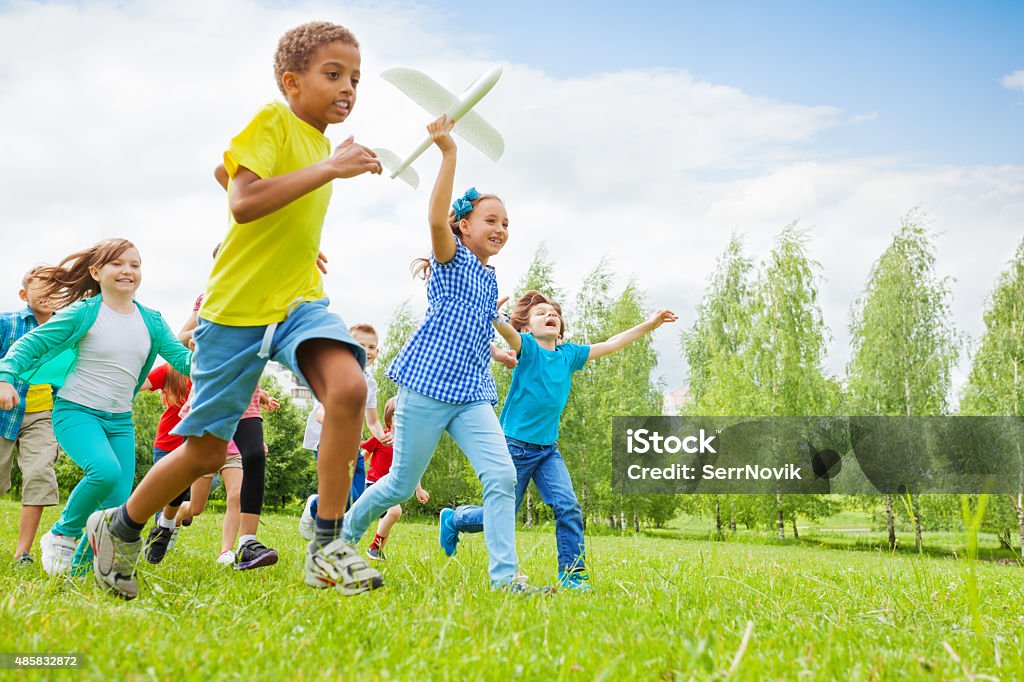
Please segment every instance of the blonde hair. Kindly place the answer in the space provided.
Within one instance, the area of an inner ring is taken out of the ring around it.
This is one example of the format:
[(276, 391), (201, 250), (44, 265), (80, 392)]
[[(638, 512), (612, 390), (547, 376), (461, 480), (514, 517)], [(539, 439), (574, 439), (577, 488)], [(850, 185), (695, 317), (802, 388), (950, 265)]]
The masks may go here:
[(118, 258), (127, 250), (136, 246), (124, 238), (113, 238), (99, 242), (92, 247), (75, 252), (64, 259), (56, 266), (43, 266), (35, 269), (33, 278), (43, 282), (41, 296), (56, 308), (61, 309), (77, 301), (100, 293), (100, 285), (91, 275), (90, 268), (100, 268)]
[[(430, 258), (417, 258), (412, 261), (410, 268), (413, 277), (421, 279), (425, 281), (430, 278), (431, 271)], [(461, 218), (457, 217), (454, 209), (450, 209), (448, 217), (449, 226), (452, 232), (460, 241), (464, 241), (460, 226), (461, 220), (466, 219), (470, 212), (463, 214)], [(490, 193), (480, 195), (475, 199), (469, 200), (474, 210), (480, 202), (486, 199), (494, 199), (503, 203), (501, 199), (496, 194)]]

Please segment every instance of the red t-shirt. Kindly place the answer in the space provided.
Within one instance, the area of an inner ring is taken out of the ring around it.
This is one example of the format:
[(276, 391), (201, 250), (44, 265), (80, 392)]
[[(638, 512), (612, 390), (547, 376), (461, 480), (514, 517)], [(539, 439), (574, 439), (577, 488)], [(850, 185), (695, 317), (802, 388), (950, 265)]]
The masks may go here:
[[(166, 407), (159, 421), (155, 440), (153, 444), (155, 448), (169, 452), (181, 445), (184, 441), (184, 437), (173, 435), (169, 432), (182, 421), (179, 415), (181, 405)], [(154, 390), (163, 390), (166, 381), (169, 365), (165, 363), (153, 369), (147, 377)], [(191, 381), (187, 379), (187, 390), (191, 388)]]
[(370, 459), (370, 464), (366, 476), (367, 482), (375, 482), (388, 473), (392, 465), (393, 453), (393, 446), (386, 446), (380, 443), (375, 437), (371, 436), (370, 438), (360, 444), (360, 448), (366, 452)]

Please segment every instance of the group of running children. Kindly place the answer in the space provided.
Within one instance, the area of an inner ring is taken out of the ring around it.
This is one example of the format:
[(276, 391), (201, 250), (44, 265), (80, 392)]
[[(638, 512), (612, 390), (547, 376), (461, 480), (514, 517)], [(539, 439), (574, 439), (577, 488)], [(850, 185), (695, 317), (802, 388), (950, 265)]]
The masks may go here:
[[(99, 586), (126, 600), (138, 596), (136, 565), (142, 555), (157, 564), (173, 544), (179, 528), (204, 510), (213, 475), (219, 472), (228, 499), (219, 561), (244, 570), (274, 564), (278, 554), (255, 539), (264, 492), (265, 462), (261, 410), (278, 407), (257, 385), (270, 359), (292, 370), (316, 397), (303, 445), (316, 452), (317, 494), (307, 500), (299, 526), (306, 544), (305, 583), (351, 595), (382, 587), (383, 577), (354, 548), (374, 519), (381, 519), (366, 556), (382, 561), (384, 544), (407, 499), (428, 500), (419, 482), (444, 431), (449, 433), (469, 459), (483, 487), (483, 504), (441, 510), (438, 539), (447, 556), (455, 555), (461, 533), (484, 532), (492, 587), (526, 595), (553, 589), (530, 586), (518, 571), (514, 517), (531, 479), (555, 516), (560, 586), (589, 590), (581, 511), (557, 443), (560, 417), (568, 399), (573, 373), (677, 317), (662, 309), (641, 324), (593, 346), (561, 343), (565, 328), (559, 303), (530, 290), (504, 316), (491, 260), (508, 240), (508, 216), (502, 199), (470, 189), (452, 203), (456, 158), (452, 121), (443, 115), (427, 127), (442, 159), (427, 209), (432, 253), (414, 262), (414, 275), (425, 279), (429, 306), (423, 321), (386, 370), (399, 389), (377, 418), (376, 384), (367, 369), (377, 355), (377, 335), (369, 325), (348, 326), (329, 308), (322, 286), (325, 259), (318, 246), (334, 180), (383, 171), (377, 155), (349, 137), (332, 151), (325, 129), (346, 119), (355, 105), (360, 72), (360, 44), (346, 27), (313, 21), (283, 35), (275, 56), (275, 79), (285, 99), (264, 106), (229, 145), (215, 176), (228, 191), (230, 221), (203, 295), (182, 331), (175, 336), (160, 313), (140, 304), (135, 297), (142, 278), (141, 255), (129, 240), (110, 239), (25, 275), (21, 295), (28, 307), (0, 318), (0, 468), (0, 493), (8, 488), (13, 447), (17, 446), (23, 477), (23, 506), (15, 561), (27, 565), (43, 508), (58, 503), (53, 466), (58, 444), (84, 472), (55, 525), (40, 538), (43, 569), (58, 574), (92, 571)], [(134, 490), (135, 458), (132, 401), (139, 390), (160, 390), (165, 407), (154, 446), (154, 465)], [(498, 398), (490, 364), (492, 357), (515, 369), (500, 418), (493, 411)], [(495, 328), (511, 350), (499, 350), (492, 342)], [(362, 452), (372, 455), (362, 490)], [(141, 535), (149, 518), (155, 520), (145, 542)], [(360, 443), (365, 421), (372, 438)], [(158, 354), (168, 363), (153, 369)]]

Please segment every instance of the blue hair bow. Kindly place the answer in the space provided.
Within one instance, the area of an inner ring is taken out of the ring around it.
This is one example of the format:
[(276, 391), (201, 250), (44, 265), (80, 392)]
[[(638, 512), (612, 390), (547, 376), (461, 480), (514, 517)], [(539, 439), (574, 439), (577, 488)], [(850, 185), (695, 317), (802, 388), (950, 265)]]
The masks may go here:
[(473, 206), (471, 202), (480, 198), (480, 194), (475, 187), (470, 187), (462, 197), (455, 201), (452, 205), (456, 220), (461, 220), (473, 210)]

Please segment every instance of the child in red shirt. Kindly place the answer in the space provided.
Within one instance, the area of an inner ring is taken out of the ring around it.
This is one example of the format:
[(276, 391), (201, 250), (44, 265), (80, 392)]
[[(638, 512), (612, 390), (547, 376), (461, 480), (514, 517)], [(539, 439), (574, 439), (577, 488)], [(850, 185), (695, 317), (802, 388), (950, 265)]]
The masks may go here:
[[(392, 465), (393, 453), (393, 445), (384, 445), (375, 437), (371, 437), (359, 445), (369, 465), (366, 476), (366, 488), (370, 486), (388, 473)], [(392, 529), (402, 515), (401, 505), (393, 505), (380, 518), (375, 536), (366, 553), (371, 560), (385, 561), (386, 557), (383, 552), (383, 547)], [(393, 397), (386, 402), (383, 414), (385, 433), (389, 433), (393, 427), (394, 416), (397, 399)], [(415, 497), (422, 504), (429, 502), (429, 493), (417, 483)]]

